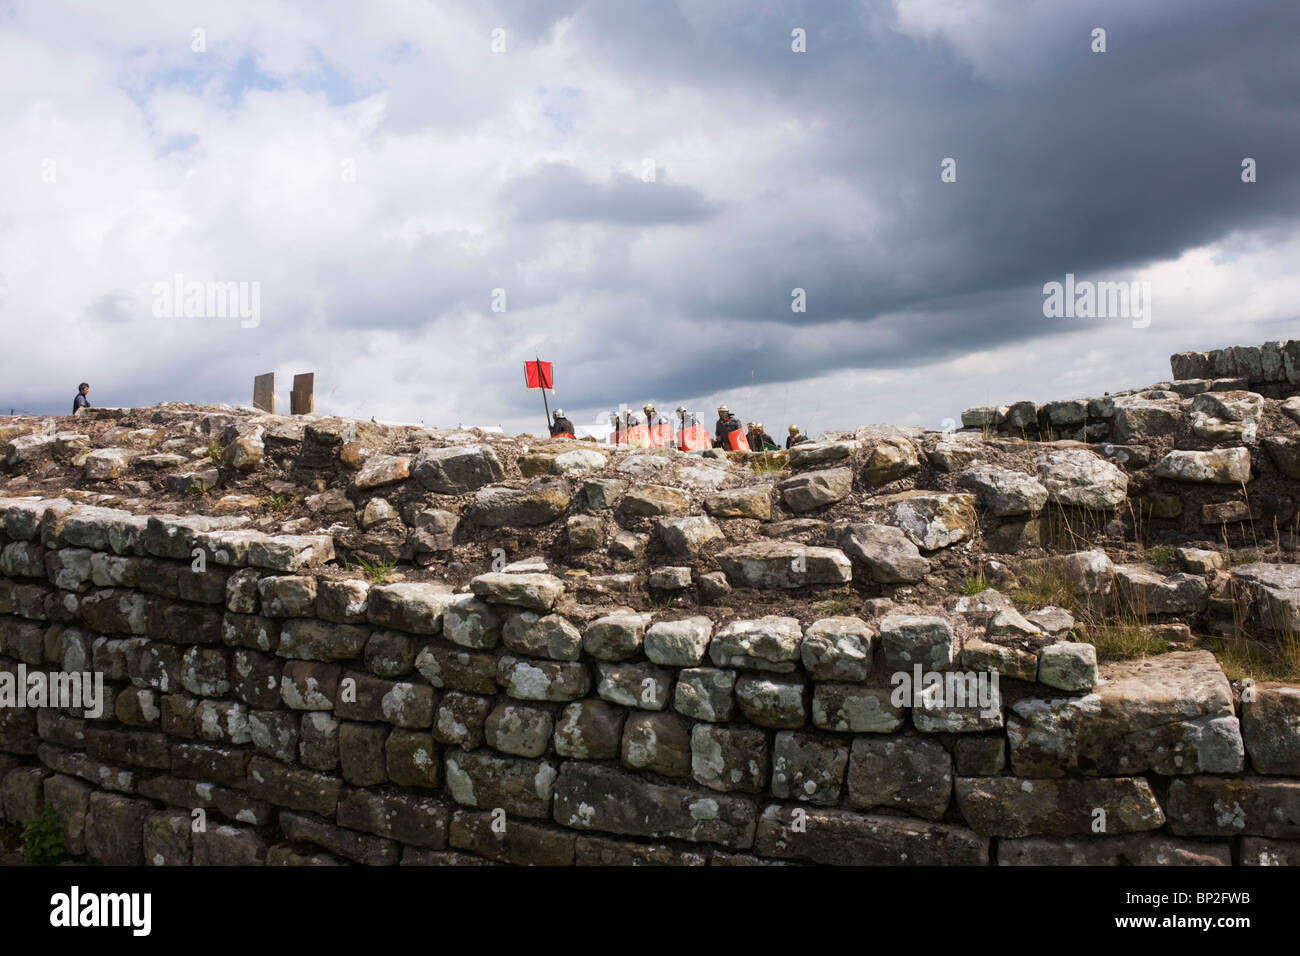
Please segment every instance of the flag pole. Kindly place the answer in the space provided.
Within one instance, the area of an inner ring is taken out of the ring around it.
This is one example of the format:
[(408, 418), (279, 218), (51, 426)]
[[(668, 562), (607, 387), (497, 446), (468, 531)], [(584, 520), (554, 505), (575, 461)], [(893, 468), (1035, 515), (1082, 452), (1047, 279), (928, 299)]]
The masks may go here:
[(535, 352), (535, 357), (537, 361), (537, 365), (539, 381), (542, 386), (541, 390), (543, 399), (546, 418), (546, 424), (548, 437), (551, 433), (551, 426), (552, 422), (546, 397), (546, 383), (541, 368), (539, 355)]

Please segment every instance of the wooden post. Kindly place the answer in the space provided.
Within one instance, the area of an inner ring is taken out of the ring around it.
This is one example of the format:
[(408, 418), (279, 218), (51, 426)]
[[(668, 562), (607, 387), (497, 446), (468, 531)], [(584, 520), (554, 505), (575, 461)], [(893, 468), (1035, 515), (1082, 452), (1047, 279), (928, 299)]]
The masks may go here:
[(254, 382), (254, 392), (253, 403), (255, 407), (271, 414), (275, 414), (274, 377), (274, 372), (255, 376)]
[(314, 372), (294, 375), (294, 384), (291, 393), (291, 414), (297, 415), (302, 414), (311, 414), (314, 410)]

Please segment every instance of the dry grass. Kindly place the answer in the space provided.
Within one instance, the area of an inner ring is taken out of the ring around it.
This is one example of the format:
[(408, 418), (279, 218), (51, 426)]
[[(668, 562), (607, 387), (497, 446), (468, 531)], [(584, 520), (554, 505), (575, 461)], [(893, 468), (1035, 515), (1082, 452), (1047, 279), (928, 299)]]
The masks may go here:
[(1165, 653), (1171, 649), (1171, 644), (1153, 629), (1134, 622), (1105, 622), (1089, 624), (1087, 631), (1090, 642), (1096, 647), (1099, 660), (1132, 660)]
[(1300, 638), (1293, 634), (1284, 634), (1268, 641), (1247, 636), (1242, 630), (1238, 629), (1228, 638), (1211, 637), (1210, 644), (1226, 675), (1232, 680), (1250, 678), (1256, 681), (1281, 681), (1291, 683), (1300, 681)]
[(1015, 604), (1028, 608), (1034, 608), (1046, 605), (1053, 605), (1072, 611), (1076, 609), (1077, 603), (1070, 581), (1061, 569), (1050, 563), (1030, 565), (1020, 573), (1021, 587), (1011, 590), (1008, 595)]

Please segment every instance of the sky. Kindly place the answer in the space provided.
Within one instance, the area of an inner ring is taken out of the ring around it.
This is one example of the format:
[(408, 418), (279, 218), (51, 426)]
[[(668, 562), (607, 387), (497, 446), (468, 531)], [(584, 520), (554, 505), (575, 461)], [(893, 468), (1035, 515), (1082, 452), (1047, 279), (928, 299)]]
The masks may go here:
[[(540, 433), (542, 395), (524, 389), (523, 362), (537, 356), (554, 363), (557, 404), (582, 425), (621, 405), (689, 406), (710, 424), (719, 401), (776, 435), (794, 421), (810, 432), (879, 423), (948, 428), (969, 405), (1079, 397), (1168, 379), (1171, 352), (1300, 337), (1300, 4), (1253, 0), (790, 0), (371, 0), (367, 2), (0, 0), (0, 409), (65, 414), (82, 379), (95, 405), (152, 405), (162, 401), (251, 403), (254, 375), (275, 372), (278, 410), (287, 411), (293, 374), (313, 371), (317, 412), (438, 426), (487, 425)], [(1075, 281), (1148, 284), (1146, 319), (1044, 315), (1045, 284)], [(207, 293), (228, 289), (243, 296), (241, 313)]]

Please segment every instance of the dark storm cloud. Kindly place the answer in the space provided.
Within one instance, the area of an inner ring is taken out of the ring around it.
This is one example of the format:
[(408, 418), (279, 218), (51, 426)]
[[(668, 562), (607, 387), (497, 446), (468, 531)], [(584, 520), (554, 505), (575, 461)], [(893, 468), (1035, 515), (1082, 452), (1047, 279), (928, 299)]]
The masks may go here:
[[(1023, 71), (983, 76), (943, 41), (924, 42), (890, 31), (890, 6), (831, 4), (682, 9), (649, 3), (566, 5), (584, 45), (613, 69), (677, 85), (727, 88), (822, 121), (816, 138), (793, 148), (785, 180), (774, 183), (767, 209), (735, 210), (750, 230), (743, 238), (724, 214), (716, 225), (730, 237), (667, 281), (644, 276), (658, 309), (695, 317), (701, 326), (721, 319), (788, 324), (794, 337), (825, 335), (821, 322), (895, 323), (892, 335), (840, 334), (837, 348), (807, 348), (810, 362), (773, 361), (790, 377), (842, 367), (917, 362), (1057, 331), (1041, 314), (1041, 284), (1074, 273), (1133, 270), (1237, 231), (1293, 221), (1300, 208), (1300, 126), (1297, 122), (1300, 5), (1181, 3), (1105, 4), (1084, 14), (1065, 13), (1045, 27), (1009, 25), (1016, 42), (1040, 50)], [(816, 176), (836, 178), (879, 203), (881, 219), (857, 235), (838, 235), (825, 210), (789, 206), (804, 181)], [(715, 386), (749, 379), (750, 363), (715, 363), (708, 371)], [(788, 51), (791, 23), (809, 29), (810, 52), (799, 56)], [(1101, 22), (1108, 26), (1108, 53), (1094, 54), (1088, 48), (1090, 29)], [(1242, 184), (1239, 165), (1246, 155), (1260, 162), (1261, 182)], [(940, 183), (939, 162), (950, 155), (958, 161), (958, 182)], [(807, 289), (808, 312), (790, 312), (790, 293), (795, 286)], [(510, 193), (527, 211), (547, 201)], [(973, 311), (963, 302), (971, 296), (993, 300)], [(899, 312), (926, 314), (920, 321), (900, 321)], [(678, 365), (678, 377), (699, 371)]]

